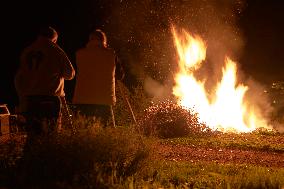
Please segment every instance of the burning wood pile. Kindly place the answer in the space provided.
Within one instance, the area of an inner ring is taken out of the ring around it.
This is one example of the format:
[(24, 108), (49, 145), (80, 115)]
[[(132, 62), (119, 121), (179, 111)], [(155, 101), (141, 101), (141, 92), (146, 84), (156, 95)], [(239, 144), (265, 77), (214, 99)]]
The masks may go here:
[(205, 123), (213, 130), (240, 132), (250, 132), (260, 127), (269, 128), (266, 120), (262, 116), (251, 102), (245, 101), (245, 97), (248, 87), (243, 84), (237, 84), (237, 64), (227, 57), (225, 60), (225, 64), (222, 70), (223, 75), (219, 82), (215, 86), (215, 90), (210, 94), (208, 94), (203, 82), (209, 79), (205, 77), (203, 81), (197, 80), (194, 74), (201, 66), (206, 57), (206, 43), (198, 36), (191, 35), (187, 31), (183, 30), (179, 32), (172, 26), (172, 31), (177, 52), (179, 56), (179, 72), (176, 74), (175, 79), (176, 84), (173, 90), (174, 95), (178, 98), (179, 104), (186, 107), (195, 109), (199, 115), (200, 121)]
[[(206, 75), (202, 80), (195, 78), (195, 72), (200, 69), (206, 58), (206, 44), (199, 36), (191, 34), (185, 30), (178, 31), (172, 26), (172, 33), (178, 57), (178, 71), (175, 75), (175, 84), (173, 88), (173, 93), (177, 100), (176, 104), (166, 102), (150, 108), (146, 111), (147, 116), (143, 118), (142, 125), (150, 128), (144, 132), (149, 133), (151, 129), (157, 129), (161, 136), (166, 137), (176, 135), (173, 133), (168, 133), (169, 124), (174, 124), (176, 128), (176, 132), (180, 132), (179, 136), (188, 133), (190, 129), (196, 130), (197, 127), (199, 131), (208, 130), (227, 132), (251, 132), (259, 128), (264, 128), (269, 129), (268, 121), (261, 114), (258, 107), (252, 102), (247, 100), (245, 97), (249, 87), (243, 84), (239, 84), (237, 80), (237, 64), (228, 57), (226, 57), (222, 71), (222, 76), (216, 84), (212, 88), (211, 93), (205, 86), (205, 82), (209, 79)], [(182, 125), (188, 125), (185, 127), (179, 127)], [(164, 128), (163, 132), (161, 128)]]

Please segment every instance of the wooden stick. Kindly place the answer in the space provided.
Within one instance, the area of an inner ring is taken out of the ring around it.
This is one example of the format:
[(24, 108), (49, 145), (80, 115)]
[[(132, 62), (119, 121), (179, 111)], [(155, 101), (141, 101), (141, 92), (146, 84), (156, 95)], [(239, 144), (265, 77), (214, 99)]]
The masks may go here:
[[(62, 107), (62, 117), (63, 117), (67, 118), (68, 123), (72, 130), (73, 134), (75, 133), (75, 129), (73, 123), (72, 117), (70, 116), (72, 116), (69, 109), (68, 105), (66, 101), (66, 98), (65, 97), (61, 97)], [(61, 126), (62, 124), (62, 118), (61, 119)]]
[(117, 82), (121, 95), (122, 93), (123, 98), (126, 103), (127, 106), (129, 110), (131, 115), (132, 115), (132, 118), (135, 124), (137, 124), (137, 122), (133, 111), (129, 101), (124, 92), (121, 85), (123, 84), (119, 81)]

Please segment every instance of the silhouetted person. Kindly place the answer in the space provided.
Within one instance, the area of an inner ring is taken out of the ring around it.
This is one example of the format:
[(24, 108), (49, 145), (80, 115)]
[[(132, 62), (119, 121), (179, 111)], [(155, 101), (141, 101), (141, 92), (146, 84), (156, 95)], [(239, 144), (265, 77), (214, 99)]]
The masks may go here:
[(109, 119), (111, 115), (112, 117), (113, 127), (115, 124), (112, 106), (116, 104), (115, 85), (115, 79), (121, 80), (124, 75), (123, 70), (114, 51), (114, 50), (107, 48), (107, 39), (105, 33), (100, 30), (95, 30), (90, 34), (88, 43), (84, 48), (80, 49), (76, 52), (76, 56), (77, 72), (75, 89), (73, 98), (73, 102), (80, 113), (91, 119), (99, 119), (105, 128), (108, 124)]
[(64, 80), (69, 80), (73, 79), (75, 75), (75, 71), (69, 59), (63, 50), (56, 44), (58, 37), (56, 30), (51, 27), (47, 27), (41, 29), (37, 38), (34, 42), (23, 50), (20, 59), (20, 66), (15, 77), (15, 85), (19, 100), (19, 106), (20, 112), (26, 119), (27, 132), (34, 134), (42, 134), (48, 132), (55, 131), (57, 124), (59, 118), (60, 120), (61, 106), (61, 97), (65, 97), (64, 86)]

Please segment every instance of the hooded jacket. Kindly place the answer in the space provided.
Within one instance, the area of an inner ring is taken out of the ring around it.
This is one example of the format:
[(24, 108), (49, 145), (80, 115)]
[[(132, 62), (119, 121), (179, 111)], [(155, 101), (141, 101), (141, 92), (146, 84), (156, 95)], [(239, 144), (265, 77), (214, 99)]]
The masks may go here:
[(65, 96), (64, 89), (64, 79), (69, 80), (73, 79), (75, 75), (75, 71), (70, 61), (65, 53), (58, 45), (47, 39), (43, 37), (39, 37), (36, 41), (26, 48), (23, 51), (20, 58), (20, 66), (16, 74), (15, 79), (15, 85), (17, 92), (19, 96), (41, 95), (56, 96)]

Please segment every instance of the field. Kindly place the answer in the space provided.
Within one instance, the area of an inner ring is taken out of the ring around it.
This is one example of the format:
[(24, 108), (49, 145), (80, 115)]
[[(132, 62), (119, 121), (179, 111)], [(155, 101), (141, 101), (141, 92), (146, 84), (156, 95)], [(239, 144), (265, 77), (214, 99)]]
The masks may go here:
[(277, 132), (260, 130), (247, 134), (222, 133), (218, 132), (209, 134), (162, 139), (150, 136), (146, 137), (129, 128), (122, 127), (117, 128), (101, 129), (98, 125), (91, 128), (78, 130), (74, 135), (67, 130), (51, 137), (38, 139), (37, 144), (33, 146), (31, 152), (24, 155), (22, 149), (25, 142), (25, 133), (19, 133), (8, 138), (1, 136), (0, 171), (0, 187), (7, 188), (129, 188), (275, 188), (280, 189), (284, 187), (284, 135)]

